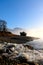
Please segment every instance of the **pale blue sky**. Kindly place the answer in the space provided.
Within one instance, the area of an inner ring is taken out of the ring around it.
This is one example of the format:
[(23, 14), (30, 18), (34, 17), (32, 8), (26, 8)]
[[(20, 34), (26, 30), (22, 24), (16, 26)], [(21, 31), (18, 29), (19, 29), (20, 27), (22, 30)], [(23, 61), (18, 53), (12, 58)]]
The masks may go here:
[(28, 28), (28, 29), (32, 28), (36, 28), (43, 27), (43, 0), (0, 0), (0, 19), (7, 21), (8, 27), (11, 28), (19, 27), (22, 28)]

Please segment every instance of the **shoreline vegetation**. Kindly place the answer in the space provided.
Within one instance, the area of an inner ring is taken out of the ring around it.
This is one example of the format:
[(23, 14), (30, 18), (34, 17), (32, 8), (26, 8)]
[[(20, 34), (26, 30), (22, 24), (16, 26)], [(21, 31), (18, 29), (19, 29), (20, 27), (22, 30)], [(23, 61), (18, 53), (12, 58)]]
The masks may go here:
[(13, 33), (6, 31), (8, 32), (4, 31), (0, 31), (0, 41), (5, 42), (12, 43), (16, 43), (20, 44), (25, 43), (29, 41), (33, 41), (34, 40), (39, 39), (39, 38), (28, 36), (24, 36), (12, 34)]

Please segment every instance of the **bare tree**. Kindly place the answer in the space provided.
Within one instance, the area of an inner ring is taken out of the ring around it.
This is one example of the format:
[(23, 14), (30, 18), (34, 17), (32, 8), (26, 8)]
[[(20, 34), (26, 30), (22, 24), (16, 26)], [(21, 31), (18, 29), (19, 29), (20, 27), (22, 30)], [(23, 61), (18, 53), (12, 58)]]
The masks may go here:
[(2, 20), (0, 20), (0, 31), (6, 31), (7, 29), (6, 23), (7, 25), (6, 21)]

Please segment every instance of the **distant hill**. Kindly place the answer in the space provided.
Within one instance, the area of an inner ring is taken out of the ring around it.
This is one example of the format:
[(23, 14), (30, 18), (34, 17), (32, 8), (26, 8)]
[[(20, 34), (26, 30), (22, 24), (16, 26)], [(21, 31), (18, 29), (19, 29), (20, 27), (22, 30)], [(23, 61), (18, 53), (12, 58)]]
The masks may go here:
[(24, 31), (25, 33), (25, 30), (21, 28), (17, 28), (19, 27), (13, 29), (9, 29), (7, 30), (13, 33), (14, 34), (19, 35), (21, 34), (19, 33)]

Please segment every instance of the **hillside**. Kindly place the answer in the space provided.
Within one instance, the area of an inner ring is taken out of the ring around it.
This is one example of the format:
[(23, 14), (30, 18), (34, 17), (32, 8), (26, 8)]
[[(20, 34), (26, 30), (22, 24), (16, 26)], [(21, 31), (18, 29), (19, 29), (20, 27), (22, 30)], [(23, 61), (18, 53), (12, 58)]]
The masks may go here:
[(14, 34), (13, 34), (10, 32), (6, 32), (0, 31), (0, 37), (12, 37), (16, 35)]

